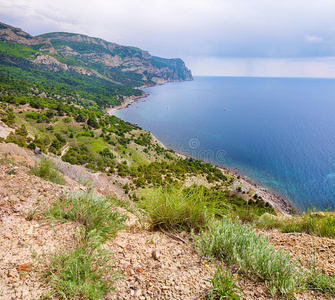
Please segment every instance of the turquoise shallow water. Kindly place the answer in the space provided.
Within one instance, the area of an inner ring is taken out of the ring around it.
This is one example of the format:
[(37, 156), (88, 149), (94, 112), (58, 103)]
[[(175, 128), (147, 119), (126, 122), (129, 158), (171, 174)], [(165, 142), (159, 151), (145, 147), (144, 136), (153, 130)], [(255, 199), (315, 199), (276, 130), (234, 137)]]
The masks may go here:
[(285, 197), (298, 207), (304, 209), (313, 206), (320, 208), (335, 208), (335, 79), (311, 79), (200, 77), (196, 77), (194, 81), (169, 83), (164, 85), (145, 89), (149, 96), (134, 103), (129, 107), (116, 112), (117, 116), (129, 122), (136, 123), (143, 128), (150, 131), (167, 146), (184, 153), (217, 164), (240, 168), (239, 171), (259, 184)]

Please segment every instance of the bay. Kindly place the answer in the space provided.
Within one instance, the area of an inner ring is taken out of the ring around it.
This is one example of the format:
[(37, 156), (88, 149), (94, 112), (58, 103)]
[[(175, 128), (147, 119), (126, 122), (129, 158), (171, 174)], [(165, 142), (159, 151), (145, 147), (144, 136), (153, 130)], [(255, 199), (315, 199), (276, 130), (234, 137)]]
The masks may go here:
[(331, 79), (212, 77), (196, 77), (194, 81), (184, 82), (172, 82), (159, 86), (143, 89), (149, 96), (132, 104), (127, 108), (116, 111), (116, 116), (132, 123), (136, 123), (145, 130), (149, 130), (168, 147), (185, 154), (216, 164), (238, 169), (238, 171), (258, 184), (288, 199), (297, 207), (304, 210), (313, 207), (324, 209), (335, 209), (335, 80)]

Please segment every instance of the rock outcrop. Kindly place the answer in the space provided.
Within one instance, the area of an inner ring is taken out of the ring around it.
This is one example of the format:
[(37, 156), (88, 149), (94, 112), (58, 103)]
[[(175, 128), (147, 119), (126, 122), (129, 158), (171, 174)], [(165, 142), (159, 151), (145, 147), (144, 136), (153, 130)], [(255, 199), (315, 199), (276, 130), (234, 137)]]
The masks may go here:
[(147, 52), (135, 47), (124, 46), (101, 39), (78, 34), (60, 32), (43, 34), (44, 35), (34, 37), (20, 29), (0, 22), (0, 41), (16, 43), (26, 46), (35, 51), (28, 59), (46, 70), (55, 72), (62, 71), (73, 71), (80, 74), (108, 79), (114, 82), (129, 86), (150, 86), (165, 83), (171, 81), (181, 81), (193, 79), (191, 72), (180, 58), (172, 59), (168, 59), (152, 56)]

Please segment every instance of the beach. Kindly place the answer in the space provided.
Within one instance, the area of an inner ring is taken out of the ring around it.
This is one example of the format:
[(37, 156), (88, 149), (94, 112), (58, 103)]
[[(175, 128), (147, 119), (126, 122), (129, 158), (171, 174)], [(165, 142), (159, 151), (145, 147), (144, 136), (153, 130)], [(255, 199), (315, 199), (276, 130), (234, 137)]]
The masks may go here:
[(107, 113), (110, 115), (114, 115), (115, 111), (128, 107), (131, 103), (135, 102), (140, 99), (143, 98), (145, 98), (149, 95), (145, 93), (143, 95), (139, 96), (131, 96), (124, 98), (123, 103), (117, 106), (113, 106), (112, 108), (107, 109)]
[[(289, 216), (298, 211), (291, 202), (281, 196), (276, 194), (271, 191), (267, 190), (266, 188), (256, 184), (255, 182), (248, 178), (243, 174), (239, 172), (237, 168), (233, 169), (223, 165), (217, 165), (211, 164), (221, 170), (225, 174), (229, 173), (231, 175), (235, 177), (234, 186), (233, 190), (239, 186), (244, 193), (237, 193), (242, 197), (249, 194), (249, 191), (254, 191), (253, 195), (256, 194), (261, 197), (264, 201), (268, 202), (276, 211), (276, 212), (285, 216)], [(191, 158), (193, 157), (175, 151), (177, 155), (183, 158)], [(165, 148), (168, 149), (170, 148), (166, 147), (160, 140), (160, 144)]]

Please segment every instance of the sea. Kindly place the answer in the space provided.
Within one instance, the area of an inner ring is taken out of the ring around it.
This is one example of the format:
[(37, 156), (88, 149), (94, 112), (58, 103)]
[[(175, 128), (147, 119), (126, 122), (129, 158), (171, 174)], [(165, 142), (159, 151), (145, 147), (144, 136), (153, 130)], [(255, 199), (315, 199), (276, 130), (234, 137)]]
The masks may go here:
[(164, 145), (181, 153), (218, 165), (223, 165), (235, 170), (260, 186), (287, 199), (298, 209), (305, 211), (309, 209), (324, 209), (333, 210), (335, 206), (335, 79), (293, 78), (208, 77), (195, 77), (194, 81), (180, 82), (172, 82), (158, 86), (143, 89), (149, 96), (133, 103), (128, 107), (117, 111), (115, 115), (126, 121), (137, 124), (144, 129), (152, 132)]

